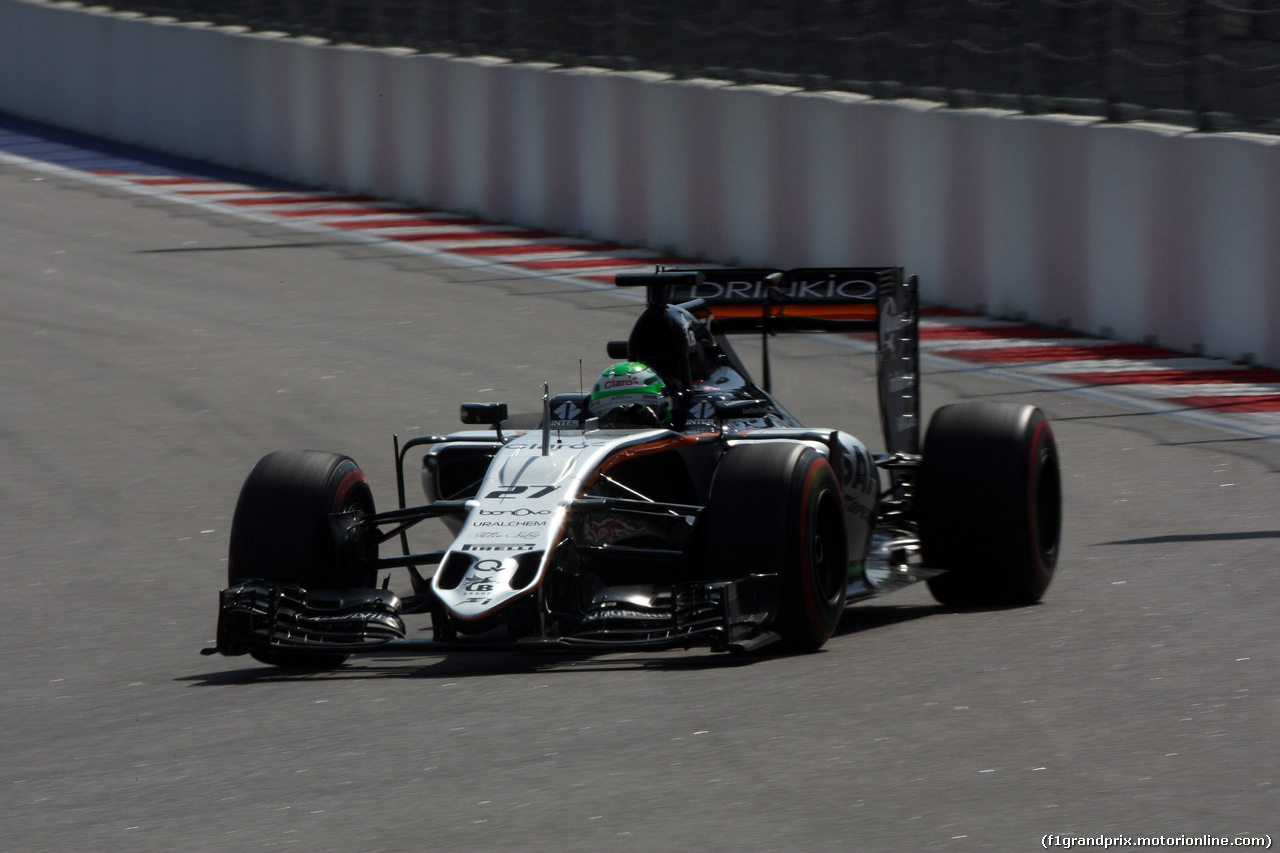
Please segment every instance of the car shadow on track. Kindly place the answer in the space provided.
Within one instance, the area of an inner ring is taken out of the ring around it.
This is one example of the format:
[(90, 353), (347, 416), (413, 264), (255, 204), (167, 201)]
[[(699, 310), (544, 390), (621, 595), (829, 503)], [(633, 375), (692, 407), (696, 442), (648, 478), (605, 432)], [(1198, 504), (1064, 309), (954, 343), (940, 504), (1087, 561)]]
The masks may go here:
[(938, 605), (918, 605), (858, 604), (846, 608), (840, 623), (833, 636), (840, 637), (865, 631), (908, 622), (953, 611)]
[(431, 657), (417, 657), (409, 659), (402, 655), (368, 655), (350, 660), (340, 667), (332, 669), (283, 669), (255, 663), (240, 669), (187, 676), (176, 679), (204, 686), (224, 686), (275, 681), (368, 679), (373, 678), (408, 678), (475, 677), (538, 673), (571, 673), (634, 670), (684, 671), (744, 666), (768, 660), (770, 656), (761, 654), (737, 655), (712, 653), (703, 649), (678, 651), (589, 655), (552, 653), (454, 652)]
[(1237, 541), (1267, 539), (1280, 539), (1280, 530), (1265, 530), (1261, 531), (1227, 532), (1219, 532), (1188, 534), (1171, 534), (1122, 540), (1094, 543), (1095, 546), (1161, 544), (1226, 541)]

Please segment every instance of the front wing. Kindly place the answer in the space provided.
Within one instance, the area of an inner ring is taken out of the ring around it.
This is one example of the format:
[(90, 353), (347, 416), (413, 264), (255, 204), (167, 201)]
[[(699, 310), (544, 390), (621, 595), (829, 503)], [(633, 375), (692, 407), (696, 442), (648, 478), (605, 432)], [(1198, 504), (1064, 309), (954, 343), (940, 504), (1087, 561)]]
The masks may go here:
[(507, 638), (501, 629), (482, 636), (409, 638), (402, 616), (403, 603), (396, 594), (383, 590), (305, 590), (295, 586), (256, 582), (221, 591), (217, 645), (201, 653), (234, 655), (270, 649), (322, 654), (428, 654), (464, 650), (559, 650), (604, 651), (653, 650), (707, 646), (714, 651), (747, 652), (779, 640), (778, 635), (765, 627), (772, 615), (776, 584), (775, 575), (757, 575), (737, 580), (674, 584), (655, 607), (611, 601), (589, 613), (571, 635)]

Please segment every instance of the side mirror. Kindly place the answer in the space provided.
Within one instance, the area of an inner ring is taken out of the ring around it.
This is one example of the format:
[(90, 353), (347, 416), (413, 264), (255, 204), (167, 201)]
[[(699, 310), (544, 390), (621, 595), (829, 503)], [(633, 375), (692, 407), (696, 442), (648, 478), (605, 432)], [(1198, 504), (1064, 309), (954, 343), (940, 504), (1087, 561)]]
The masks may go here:
[(480, 424), (498, 426), (508, 418), (508, 408), (506, 403), (462, 403), (460, 409), (461, 420), (462, 424), (475, 425)]
[(629, 345), (627, 340), (609, 340), (606, 346), (607, 354), (610, 358), (620, 360), (625, 360), (629, 358)]

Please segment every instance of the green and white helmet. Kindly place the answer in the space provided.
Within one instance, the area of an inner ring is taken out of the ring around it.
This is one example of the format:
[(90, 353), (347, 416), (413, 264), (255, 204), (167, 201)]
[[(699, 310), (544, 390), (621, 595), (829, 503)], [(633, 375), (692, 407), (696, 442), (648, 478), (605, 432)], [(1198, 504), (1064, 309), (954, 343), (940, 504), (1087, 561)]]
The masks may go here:
[(672, 405), (664, 380), (645, 364), (637, 362), (622, 362), (607, 368), (597, 379), (589, 396), (588, 407), (589, 416), (599, 418), (620, 407), (637, 404), (653, 410), (660, 424), (670, 421)]

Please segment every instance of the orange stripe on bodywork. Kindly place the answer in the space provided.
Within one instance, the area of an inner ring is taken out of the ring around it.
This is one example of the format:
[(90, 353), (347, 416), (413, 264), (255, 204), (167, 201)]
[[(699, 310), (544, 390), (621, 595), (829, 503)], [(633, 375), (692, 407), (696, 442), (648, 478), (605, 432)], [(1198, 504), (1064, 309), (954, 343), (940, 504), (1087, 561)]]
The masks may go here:
[(696, 445), (703, 438), (715, 436), (715, 433), (702, 433), (693, 435), (685, 435), (663, 439), (656, 441), (623, 449), (611, 456), (602, 463), (584, 484), (587, 487), (593, 486), (601, 475), (616, 465), (631, 459), (662, 452), (669, 450)]

